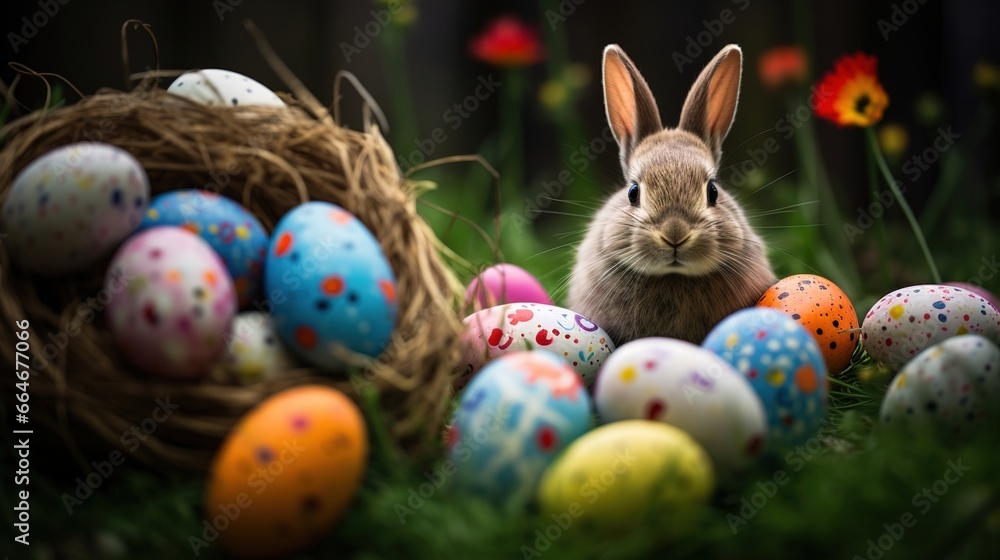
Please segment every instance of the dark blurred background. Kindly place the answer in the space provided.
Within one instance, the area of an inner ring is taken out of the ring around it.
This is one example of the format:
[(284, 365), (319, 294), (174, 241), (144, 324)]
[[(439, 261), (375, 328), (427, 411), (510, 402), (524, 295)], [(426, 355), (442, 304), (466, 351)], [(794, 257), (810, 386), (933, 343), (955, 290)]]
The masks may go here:
[[(331, 102), (334, 75), (339, 69), (353, 71), (384, 109), (393, 128), (390, 138), (398, 155), (406, 154), (444, 122), (446, 110), (475, 91), (479, 77), (500, 71), (472, 58), (467, 45), (497, 15), (512, 13), (537, 26), (559, 52), (527, 69), (523, 125), (525, 191), (529, 194), (566, 167), (565, 153), (599, 135), (605, 124), (600, 83), (601, 49), (611, 41), (621, 44), (641, 69), (656, 95), (666, 125), (676, 124), (683, 98), (700, 68), (727, 42), (740, 43), (745, 55), (743, 90), (737, 120), (724, 148), (733, 163), (747, 159), (746, 150), (755, 146), (787, 111), (786, 99), (762, 86), (755, 67), (761, 54), (774, 45), (801, 44), (810, 56), (809, 79), (812, 84), (840, 55), (862, 50), (878, 56), (880, 77), (891, 99), (883, 123), (900, 123), (908, 132), (908, 151), (895, 159), (896, 174), (905, 160), (931, 146), (940, 124), (962, 135), (983, 119), (981, 97), (972, 77), (977, 63), (1000, 64), (1000, 41), (996, 32), (1000, 3), (986, 0), (805, 1), (715, 0), (701, 2), (578, 0), (526, 0), (515, 2), (417, 1), (408, 8), (405, 25), (392, 27), (399, 55), (388, 54), (385, 37), (377, 36), (348, 57), (345, 50), (388, 4), (376, 1), (190, 1), (33, 0), (8, 3), (1, 29), (5, 34), (3, 57), (39, 71), (58, 72), (86, 94), (103, 87), (124, 88), (119, 30), (128, 17), (151, 23), (159, 46), (162, 69), (225, 68), (249, 75), (278, 91), (286, 89), (266, 63), (242, 23), (249, 18), (260, 27), (284, 61), (325, 104)], [(864, 143), (859, 132), (839, 130), (828, 122), (813, 118), (840, 211), (850, 220), (869, 199)], [(970, 207), (994, 217), (997, 212), (997, 137), (991, 128), (962, 163), (962, 182), (955, 194)], [(498, 127), (499, 96), (491, 96), (434, 150), (433, 157), (481, 152), (490, 160), (500, 157), (489, 142)], [(559, 70), (552, 62), (556, 54), (560, 64), (574, 64), (584, 81), (571, 107), (579, 139), (558, 134), (555, 120), (539, 99), (539, 88)], [(679, 73), (673, 58), (727, 8), (735, 14), (734, 21)], [(908, 197), (919, 214), (937, 180), (941, 166), (934, 166), (906, 188)], [(798, 170), (795, 150), (783, 148), (769, 160), (758, 183)], [(142, 32), (129, 32), (132, 72), (153, 64), (152, 48)], [(609, 148), (597, 160), (597, 181), (613, 185), (618, 181), (617, 151)], [(15, 93), (24, 107), (38, 107), (45, 94), (40, 81), (24, 78)], [(349, 92), (342, 101), (350, 125), (360, 124), (360, 98)], [(986, 235), (995, 240), (996, 232), (963, 231), (960, 220), (950, 220), (956, 239)], [(47, 21), (25, 43), (12, 38), (13, 33), (27, 38), (23, 18)], [(36, 16), (46, 6), (58, 5), (58, 13), (50, 17)], [(4, 63), (0, 76), (9, 85), (15, 72)], [(542, 227), (552, 216), (543, 216), (535, 226)], [(464, 185), (442, 185), (442, 189), (463, 189)], [(764, 201), (758, 206), (775, 207), (779, 203)]]

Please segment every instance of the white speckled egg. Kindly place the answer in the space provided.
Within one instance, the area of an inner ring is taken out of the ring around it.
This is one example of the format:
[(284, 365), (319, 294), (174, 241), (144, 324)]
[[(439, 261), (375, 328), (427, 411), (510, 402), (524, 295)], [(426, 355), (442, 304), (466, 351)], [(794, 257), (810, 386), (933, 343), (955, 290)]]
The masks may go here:
[(507, 353), (537, 349), (546, 350), (563, 358), (581, 376), (588, 389), (592, 386), (600, 367), (615, 348), (613, 343), (603, 330), (588, 319), (572, 311), (558, 307), (539, 303), (516, 303), (484, 309), (471, 315), (464, 320), (465, 330), (462, 339), (463, 355), (456, 372), (461, 374), (455, 385), (460, 388), (465, 385), (473, 375), (490, 361)]
[(969, 335), (950, 338), (924, 350), (902, 368), (891, 384), (883, 401), (880, 414), (884, 424), (893, 425), (942, 427), (953, 433), (965, 432), (982, 424), (988, 419), (997, 419), (1000, 402), (1000, 348), (991, 341), (979, 335)]
[(3, 245), (15, 261), (27, 271), (47, 275), (57, 275), (80, 270), (92, 264), (109, 253), (137, 228), (149, 200), (149, 183), (146, 173), (138, 161), (125, 150), (107, 144), (84, 142), (64, 146), (48, 152), (33, 161), (17, 175), (3, 204), (3, 229), (9, 234)]
[(687, 432), (707, 450), (717, 468), (727, 471), (737, 471), (751, 464), (763, 451), (767, 430), (767, 417), (762, 403), (750, 383), (727, 362), (712, 352), (687, 342), (668, 338), (646, 338), (632, 341), (617, 349), (607, 360), (599, 374), (595, 388), (595, 402), (600, 418), (605, 422), (633, 419), (657, 420), (675, 426)]
[(917, 285), (896, 290), (882, 297), (866, 314), (862, 327), (862, 343), (867, 352), (874, 358), (896, 371), (921, 351), (947, 338), (968, 333), (981, 334), (994, 341), (1000, 341), (1000, 312), (982, 296), (959, 287), (940, 285)]
[(146, 230), (130, 238), (118, 251), (112, 261), (105, 284), (112, 297), (106, 309), (111, 331), (123, 353), (140, 369), (148, 373), (175, 379), (190, 379), (206, 373), (208, 367), (221, 355), (225, 335), (236, 312), (237, 302), (234, 286), (222, 260), (201, 237), (185, 229), (169, 226), (163, 226)]
[(257, 311), (249, 311), (238, 314), (233, 321), (226, 339), (225, 368), (232, 373), (243, 383), (251, 383), (264, 380), (278, 378), (284, 371), (295, 367), (295, 361), (282, 344), (271, 316)]
[(260, 83), (239, 73), (220, 69), (204, 69), (186, 72), (177, 78), (168, 88), (168, 92), (210, 106), (262, 105), (269, 106), (285, 106), (284, 102), (272, 91)]

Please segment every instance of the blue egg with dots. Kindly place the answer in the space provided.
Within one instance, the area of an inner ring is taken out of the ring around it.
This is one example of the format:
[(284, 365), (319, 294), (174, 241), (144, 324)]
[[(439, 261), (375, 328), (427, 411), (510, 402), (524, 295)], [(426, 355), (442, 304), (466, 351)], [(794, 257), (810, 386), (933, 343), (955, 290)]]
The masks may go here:
[(462, 491), (477, 495), (499, 506), (520, 510), (535, 496), (538, 485), (546, 469), (565, 448), (589, 430), (592, 418), (591, 400), (578, 373), (557, 355), (544, 350), (510, 352), (487, 364), (471, 381), (461, 394), (447, 437), (449, 458), (457, 465), (456, 487)]
[(828, 405), (828, 391), (827, 370), (823, 356), (815, 340), (805, 328), (792, 318), (778, 310), (762, 307), (756, 307), (737, 311), (722, 321), (708, 334), (702, 346), (720, 356), (748, 379), (764, 405), (768, 419), (768, 447), (770, 452), (779, 454), (784, 450), (818, 436)]
[(342, 371), (382, 352), (393, 334), (397, 315), (396, 277), (376, 238), (358, 218), (340, 206), (326, 202), (314, 201), (299, 205), (283, 216), (276, 226), (267, 252), (264, 276), (264, 284), (268, 305), (272, 308), (277, 332), (290, 349), (304, 360), (322, 369)]
[(241, 308), (250, 308), (255, 301), (262, 299), (261, 290), (263, 268), (269, 237), (261, 222), (247, 209), (231, 199), (209, 191), (192, 189), (165, 192), (153, 198), (139, 226), (139, 231), (159, 226), (174, 226), (184, 228), (202, 237), (222, 259), (233, 281)]

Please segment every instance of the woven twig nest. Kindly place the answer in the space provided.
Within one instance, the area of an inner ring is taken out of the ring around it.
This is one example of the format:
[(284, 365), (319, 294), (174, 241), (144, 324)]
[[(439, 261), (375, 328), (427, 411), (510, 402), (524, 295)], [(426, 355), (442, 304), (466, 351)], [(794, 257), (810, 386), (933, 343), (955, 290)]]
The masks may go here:
[[(193, 382), (167, 382), (141, 373), (123, 358), (105, 324), (100, 295), (108, 259), (81, 273), (55, 279), (34, 277), (14, 265), (0, 242), (0, 338), (0, 351), (6, 364), (15, 363), (15, 322), (28, 319), (34, 375), (30, 378), (31, 418), (61, 433), (75, 450), (123, 446), (122, 436), (149, 416), (159, 398), (179, 407), (129, 455), (159, 467), (204, 469), (222, 438), (245, 412), (273, 393), (293, 385), (315, 383), (334, 386), (356, 400), (370, 385), (378, 389), (380, 410), (394, 440), (413, 453), (439, 436), (451, 389), (452, 370), (458, 359), (460, 284), (438, 255), (438, 240), (416, 211), (414, 184), (401, 175), (390, 148), (373, 124), (364, 133), (339, 127), (329, 115), (285, 97), (290, 107), (207, 107), (166, 93), (160, 88), (138, 88), (131, 92), (101, 91), (74, 104), (20, 118), (0, 131), (5, 144), (0, 155), (0, 201), (4, 200), (16, 174), (37, 157), (54, 148), (79, 141), (98, 141), (121, 147), (137, 158), (148, 174), (153, 195), (176, 189), (199, 188), (218, 192), (243, 204), (270, 230), (284, 213), (304, 200), (328, 200), (353, 212), (376, 236), (398, 279), (399, 316), (393, 338), (380, 358), (362, 363), (353, 376), (308, 369), (295, 369), (280, 379), (248, 385), (230, 384), (214, 376)], [(81, 305), (97, 312), (81, 315)]]

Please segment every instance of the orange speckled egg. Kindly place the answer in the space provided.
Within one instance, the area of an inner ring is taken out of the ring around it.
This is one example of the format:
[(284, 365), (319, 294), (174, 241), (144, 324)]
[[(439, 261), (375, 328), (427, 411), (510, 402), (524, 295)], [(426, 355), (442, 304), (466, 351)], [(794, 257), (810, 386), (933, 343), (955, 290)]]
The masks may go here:
[(855, 309), (846, 294), (830, 280), (816, 275), (800, 274), (781, 279), (764, 293), (758, 301), (757, 306), (775, 308), (791, 316), (810, 332), (820, 347), (829, 372), (833, 375), (839, 374), (848, 366), (859, 339), (859, 323)]
[(290, 389), (272, 396), (242, 418), (223, 443), (211, 465), (205, 498), (206, 518), (202, 525), (202, 534), (193, 536), (192, 547), (196, 550), (208, 546), (217, 539), (228, 552), (239, 558), (270, 558), (287, 557), (312, 545), (329, 532), (358, 489), (367, 462), (368, 440), (363, 417), (353, 402), (338, 390), (318, 385), (307, 385)]

